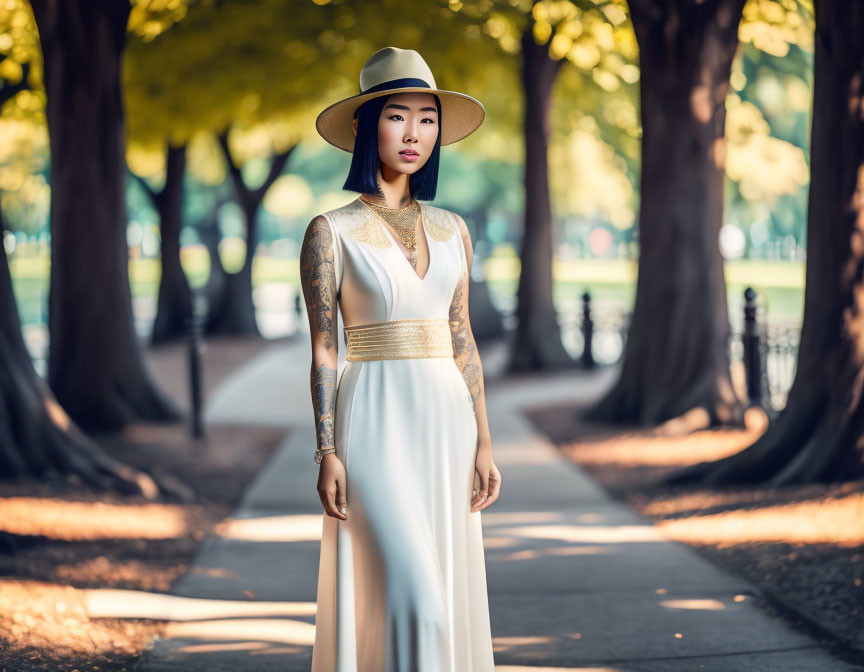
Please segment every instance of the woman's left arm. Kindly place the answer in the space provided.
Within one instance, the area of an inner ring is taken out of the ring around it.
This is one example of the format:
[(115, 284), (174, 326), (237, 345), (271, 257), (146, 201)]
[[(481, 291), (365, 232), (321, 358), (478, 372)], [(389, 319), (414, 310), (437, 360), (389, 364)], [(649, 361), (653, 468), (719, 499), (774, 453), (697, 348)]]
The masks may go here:
[(473, 258), (473, 248), (467, 226), (459, 215), (455, 215), (465, 251), (468, 272), (463, 273), (454, 291), (449, 314), (449, 321), (455, 361), (461, 372), (474, 402), (477, 431), (477, 448), (475, 467), (480, 484), (480, 491), (471, 501), (472, 512), (482, 510), (494, 502), (499, 496), (501, 480), (500, 474), (492, 458), (491, 436), (488, 423), (485, 400), (485, 390), (482, 367), (470, 323), (468, 302), (469, 282)]

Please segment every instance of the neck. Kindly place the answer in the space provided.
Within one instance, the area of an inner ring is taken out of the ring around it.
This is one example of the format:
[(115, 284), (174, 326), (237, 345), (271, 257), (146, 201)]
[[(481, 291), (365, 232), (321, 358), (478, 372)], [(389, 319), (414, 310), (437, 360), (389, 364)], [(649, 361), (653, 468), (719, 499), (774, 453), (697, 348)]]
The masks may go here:
[(408, 174), (394, 171), (387, 166), (382, 166), (379, 162), (379, 168), (377, 172), (377, 178), (382, 194), (363, 194), (362, 198), (370, 203), (395, 209), (399, 209), (409, 206), (414, 199), (410, 192)]

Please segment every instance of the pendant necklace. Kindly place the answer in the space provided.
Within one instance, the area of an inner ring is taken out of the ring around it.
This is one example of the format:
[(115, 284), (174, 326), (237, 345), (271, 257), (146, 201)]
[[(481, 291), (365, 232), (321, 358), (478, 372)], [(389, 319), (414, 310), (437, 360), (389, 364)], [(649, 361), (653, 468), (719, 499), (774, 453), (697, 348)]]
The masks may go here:
[(419, 203), (413, 197), (408, 206), (401, 208), (392, 208), (374, 203), (361, 199), (368, 206), (380, 216), (394, 229), (398, 236), (410, 253), (409, 263), (416, 269), (417, 260), (416, 247), (416, 225), (420, 210)]

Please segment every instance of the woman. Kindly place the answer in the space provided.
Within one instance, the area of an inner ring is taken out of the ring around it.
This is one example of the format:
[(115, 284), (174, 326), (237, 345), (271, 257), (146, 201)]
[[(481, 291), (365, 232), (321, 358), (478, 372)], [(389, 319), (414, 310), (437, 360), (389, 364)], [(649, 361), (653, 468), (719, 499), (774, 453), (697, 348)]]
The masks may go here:
[[(437, 89), (431, 71), (417, 51), (386, 47), (371, 56), (360, 73), (360, 94), (331, 105), (320, 114), (315, 127), (328, 142), (354, 155), (345, 189), (361, 192), (353, 202), (315, 217), (307, 228), (301, 252), (301, 275), (312, 340), (311, 386), (317, 433), (318, 490), (324, 510), (312, 672), (494, 672), (480, 513), (499, 497), (501, 478), (492, 458), (481, 366), (468, 318), (468, 283), (473, 252), (466, 225), (459, 215), (416, 201), (435, 198), (440, 146), (462, 139), (478, 127), (486, 114), (480, 102), (466, 95)], [(346, 363), (337, 382), (337, 299), (345, 329)]]

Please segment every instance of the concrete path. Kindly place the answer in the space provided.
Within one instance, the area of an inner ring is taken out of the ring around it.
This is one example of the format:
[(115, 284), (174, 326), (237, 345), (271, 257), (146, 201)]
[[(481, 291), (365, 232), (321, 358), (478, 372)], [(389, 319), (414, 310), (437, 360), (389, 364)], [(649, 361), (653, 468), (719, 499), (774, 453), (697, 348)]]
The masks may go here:
[[(533, 429), (517, 410), (525, 403), (587, 399), (611, 381), (614, 371), (603, 371), (591, 378), (568, 372), (551, 378), (492, 380), (502, 352), (483, 352), (487, 376), (487, 404), (496, 462), (502, 473), (502, 498), (482, 513), (493, 634), (498, 672), (588, 671), (597, 672), (829, 672), (861, 669), (834, 659), (810, 639), (763, 613), (754, 599), (755, 587), (722, 571), (683, 544), (661, 538), (649, 522), (613, 500)], [(126, 591), (93, 591), (90, 597), (91, 614), (171, 617), (166, 637), (158, 640), (136, 668), (140, 672), (251, 671), (308, 672), (311, 660), (322, 514), (316, 491), (317, 467), (313, 462), (314, 436), (308, 385), (310, 354), (306, 337), (287, 347), (269, 350), (230, 379), (209, 406), (209, 422), (268, 424), (292, 429), (288, 439), (253, 484), (221, 535), (206, 539), (192, 569), (178, 581), (171, 597)]]

